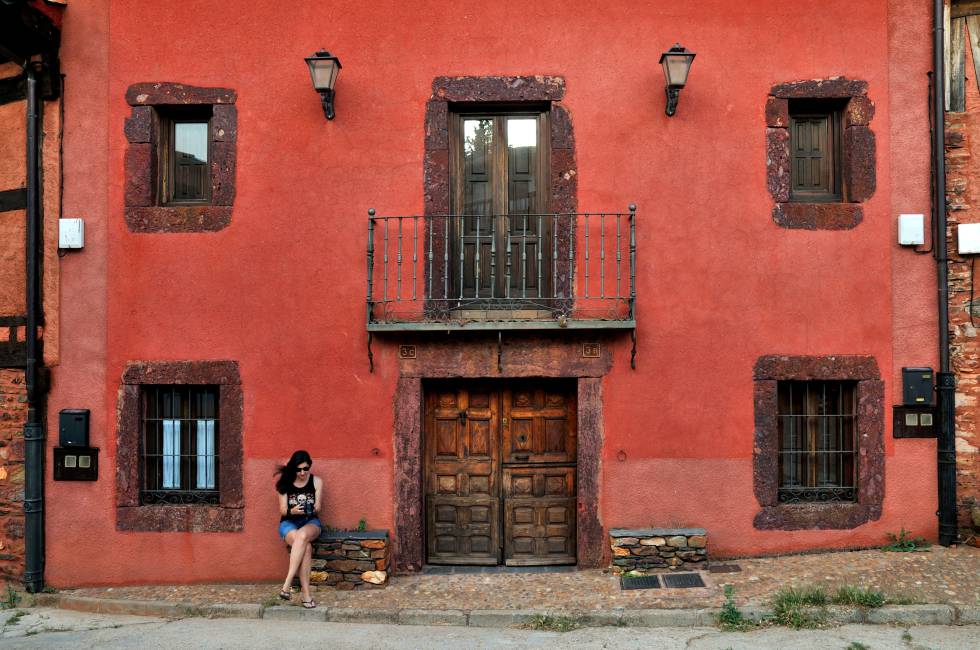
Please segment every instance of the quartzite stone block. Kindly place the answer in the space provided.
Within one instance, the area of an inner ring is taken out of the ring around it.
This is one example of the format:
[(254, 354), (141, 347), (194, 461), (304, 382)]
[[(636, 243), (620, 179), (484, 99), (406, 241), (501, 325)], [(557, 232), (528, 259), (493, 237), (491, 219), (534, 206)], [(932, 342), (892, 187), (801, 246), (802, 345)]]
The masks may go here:
[(766, 128), (766, 164), (767, 188), (774, 200), (778, 203), (789, 201), (791, 188), (789, 131), (785, 128)]
[(868, 126), (853, 126), (846, 129), (844, 133), (844, 180), (847, 191), (847, 196), (850, 201), (857, 202), (866, 201), (874, 194), (876, 187), (876, 171), (875, 166), (876, 152), (875, 135)]
[(767, 126), (786, 128), (789, 126), (789, 111), (788, 100), (770, 96), (767, 100), (765, 111)]

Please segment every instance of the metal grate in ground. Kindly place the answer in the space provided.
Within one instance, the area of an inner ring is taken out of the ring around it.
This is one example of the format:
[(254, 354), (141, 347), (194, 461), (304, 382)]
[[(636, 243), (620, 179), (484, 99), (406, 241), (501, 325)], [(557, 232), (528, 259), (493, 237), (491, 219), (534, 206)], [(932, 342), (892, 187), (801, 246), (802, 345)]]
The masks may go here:
[(741, 571), (741, 567), (736, 564), (710, 564), (707, 570), (711, 573), (733, 573)]
[(622, 590), (649, 589), (659, 589), (661, 586), (657, 576), (653, 575), (651, 576), (627, 577), (621, 577), (620, 584)]
[(665, 574), (661, 576), (665, 587), (668, 588), (682, 588), (705, 587), (705, 583), (698, 573), (674, 573), (672, 574)]

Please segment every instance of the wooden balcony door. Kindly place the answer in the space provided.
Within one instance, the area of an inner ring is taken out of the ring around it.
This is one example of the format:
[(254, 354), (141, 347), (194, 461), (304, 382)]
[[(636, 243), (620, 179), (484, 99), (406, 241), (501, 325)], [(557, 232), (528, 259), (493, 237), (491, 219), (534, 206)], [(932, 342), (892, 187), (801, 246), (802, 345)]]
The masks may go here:
[(454, 296), (462, 299), (529, 300), (549, 296), (552, 264), (551, 219), (542, 215), (548, 211), (549, 163), (547, 114), (541, 112), (452, 114), (450, 120), (452, 161), (453, 213), (459, 215), (453, 225), (450, 267)]
[(430, 564), (537, 565), (575, 563), (576, 469), (575, 384), (535, 380), (509, 384), (438, 384), (426, 392), (424, 435), (427, 560)]

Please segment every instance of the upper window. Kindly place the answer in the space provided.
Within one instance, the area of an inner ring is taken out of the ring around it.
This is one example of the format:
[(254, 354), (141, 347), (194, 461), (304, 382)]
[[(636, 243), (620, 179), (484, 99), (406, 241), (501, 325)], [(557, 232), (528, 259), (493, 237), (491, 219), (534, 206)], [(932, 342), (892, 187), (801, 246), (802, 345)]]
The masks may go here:
[(143, 410), (141, 455), (143, 480), (140, 503), (218, 503), (219, 497), (217, 444), (219, 435), (218, 388), (214, 386), (168, 385), (142, 387)]
[(552, 259), (552, 222), (545, 215), (548, 210), (549, 130), (546, 112), (535, 111), (506, 113), (457, 113), (450, 116), (453, 169), (453, 213), (457, 215), (451, 235), (456, 263), (452, 264), (452, 294), (464, 298), (507, 298), (522, 299), (549, 295), (551, 265), (542, 262)]
[(125, 186), (124, 200), (126, 224), (130, 231), (143, 233), (210, 232), (221, 230), (229, 225), (235, 196), (237, 148), (237, 95), (234, 90), (223, 88), (205, 88), (166, 82), (147, 82), (130, 85), (126, 93), (126, 101), (133, 108), (123, 128), (128, 142), (124, 162)]
[(777, 388), (778, 404), (779, 468), (779, 502), (817, 501), (822, 502), (855, 500), (855, 382), (829, 381), (780, 381)]
[(789, 101), (791, 166), (791, 200), (807, 202), (842, 201), (841, 180), (841, 111), (833, 103), (810, 101)]
[(210, 106), (204, 106), (185, 114), (164, 112), (160, 115), (160, 135), (158, 152), (159, 186), (158, 197), (161, 205), (184, 203), (206, 203), (210, 201), (211, 193), (210, 156)]

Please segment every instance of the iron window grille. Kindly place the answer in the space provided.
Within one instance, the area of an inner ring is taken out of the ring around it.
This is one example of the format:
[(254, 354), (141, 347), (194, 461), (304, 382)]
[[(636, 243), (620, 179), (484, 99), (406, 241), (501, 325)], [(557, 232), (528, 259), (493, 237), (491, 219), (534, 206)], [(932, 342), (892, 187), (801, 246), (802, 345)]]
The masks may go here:
[(816, 502), (847, 502), (855, 500), (856, 491), (857, 459), (855, 451), (855, 425), (856, 421), (855, 392), (856, 382), (836, 381), (779, 381), (778, 387), (779, 476), (778, 499), (783, 503)]
[(219, 430), (218, 386), (169, 386), (144, 386), (142, 392), (142, 427), (141, 446), (142, 474), (141, 503), (146, 504), (215, 504), (219, 502), (219, 458), (217, 454)]

